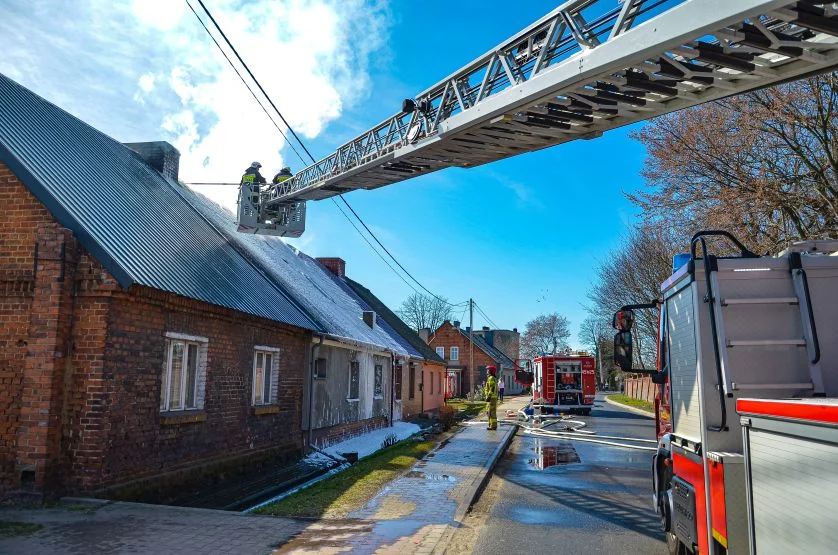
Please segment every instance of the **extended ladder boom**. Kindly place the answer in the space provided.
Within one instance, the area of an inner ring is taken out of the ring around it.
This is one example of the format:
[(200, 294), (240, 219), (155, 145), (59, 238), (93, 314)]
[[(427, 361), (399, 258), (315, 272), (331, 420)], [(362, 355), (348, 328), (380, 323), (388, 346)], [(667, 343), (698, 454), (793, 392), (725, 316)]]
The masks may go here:
[(318, 200), (357, 189), (372, 189), (451, 166), (470, 167), (581, 138), (595, 138), (608, 130), (721, 98), (838, 68), (838, 23), (833, 2), (770, 0), (571, 0), (403, 105), (403, 110), (346, 144), (326, 158), (302, 170), (292, 178), (263, 192), (262, 206), (270, 210), (294, 200)]

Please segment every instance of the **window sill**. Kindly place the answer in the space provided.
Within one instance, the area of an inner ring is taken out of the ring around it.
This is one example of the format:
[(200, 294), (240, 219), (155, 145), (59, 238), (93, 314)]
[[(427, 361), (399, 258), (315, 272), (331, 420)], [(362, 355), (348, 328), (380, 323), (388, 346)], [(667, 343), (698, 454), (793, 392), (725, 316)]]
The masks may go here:
[(206, 412), (201, 411), (171, 411), (160, 413), (160, 424), (164, 426), (204, 422), (207, 418)]
[(274, 414), (278, 414), (280, 411), (280, 407), (276, 405), (260, 405), (251, 407), (251, 413), (253, 416), (257, 416)]

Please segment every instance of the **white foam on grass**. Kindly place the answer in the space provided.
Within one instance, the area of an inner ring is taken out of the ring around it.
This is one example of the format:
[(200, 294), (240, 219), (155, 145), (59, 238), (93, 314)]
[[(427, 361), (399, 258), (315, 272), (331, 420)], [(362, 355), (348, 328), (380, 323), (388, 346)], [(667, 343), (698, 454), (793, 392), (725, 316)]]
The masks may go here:
[(392, 434), (396, 436), (400, 440), (405, 439), (419, 432), (422, 429), (416, 424), (398, 421), (391, 427), (381, 428), (352, 438), (342, 442), (331, 445), (322, 450), (331, 455), (338, 456), (340, 453), (357, 452), (359, 459), (370, 455), (381, 449), (382, 443), (385, 439)]

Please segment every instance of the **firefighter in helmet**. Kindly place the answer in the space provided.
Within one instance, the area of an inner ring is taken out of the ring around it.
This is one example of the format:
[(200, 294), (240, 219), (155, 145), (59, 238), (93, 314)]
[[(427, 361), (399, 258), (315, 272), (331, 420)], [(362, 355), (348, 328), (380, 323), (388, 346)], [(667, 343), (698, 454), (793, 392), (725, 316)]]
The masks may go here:
[(262, 166), (258, 161), (254, 161), (245, 171), (241, 179), (242, 193), (245, 194), (250, 193), (250, 202), (255, 206), (259, 204), (260, 198), (260, 185), (265, 184), (266, 180), (261, 174), (259, 170)]
[(272, 183), (274, 184), (278, 184), (291, 178), (293, 175), (290, 170), (290, 168), (286, 166), (281, 169), (273, 178)]
[(496, 367), (491, 365), (487, 367), (488, 375), (486, 383), (484, 387), (484, 396), (488, 404), (488, 430), (497, 430), (497, 412), (498, 390), (498, 382), (496, 376)]

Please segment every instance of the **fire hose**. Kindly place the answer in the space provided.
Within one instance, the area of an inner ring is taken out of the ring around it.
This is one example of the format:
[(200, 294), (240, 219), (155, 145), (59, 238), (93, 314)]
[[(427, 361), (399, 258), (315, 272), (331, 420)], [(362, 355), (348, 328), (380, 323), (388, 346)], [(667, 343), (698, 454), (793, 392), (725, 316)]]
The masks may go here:
[[(634, 444), (638, 443), (657, 444), (657, 440), (606, 435), (596, 435), (596, 432), (588, 430), (580, 430), (588, 424), (582, 421), (572, 420), (567, 416), (552, 417), (536, 417), (525, 413), (524, 409), (518, 410), (518, 415), (523, 418), (524, 422), (507, 420), (501, 422), (515, 425), (524, 430), (525, 434), (543, 437), (583, 442), (644, 451), (657, 451), (656, 447)], [(543, 429), (551, 425), (564, 424), (564, 430), (558, 431)], [(535, 426), (529, 423), (532, 418), (534, 422), (537, 418), (541, 421), (541, 426)]]

